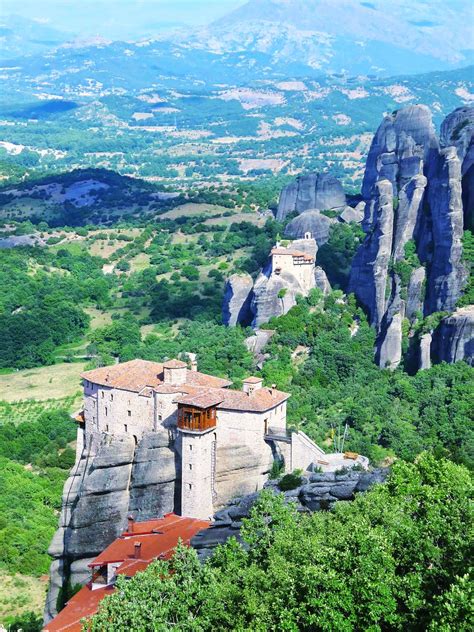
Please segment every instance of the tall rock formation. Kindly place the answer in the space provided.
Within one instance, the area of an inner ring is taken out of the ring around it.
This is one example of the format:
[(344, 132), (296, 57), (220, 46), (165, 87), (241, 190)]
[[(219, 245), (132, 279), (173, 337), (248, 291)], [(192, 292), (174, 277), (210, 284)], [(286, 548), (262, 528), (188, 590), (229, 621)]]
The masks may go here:
[(431, 348), (431, 358), (437, 362), (445, 362), (452, 363), (462, 359), (466, 360), (471, 366), (474, 366), (474, 306), (471, 305), (457, 310), (451, 315), (443, 319), (433, 334), (433, 340)]
[(367, 236), (354, 257), (348, 290), (354, 292), (367, 311), (371, 323), (377, 330), (376, 360), (381, 367), (395, 368), (402, 359), (402, 340), (414, 319), (439, 311), (453, 311), (465, 285), (467, 274), (462, 258), (463, 219), (472, 212), (463, 202), (471, 195), (473, 175), (470, 160), (474, 127), (474, 108), (462, 108), (447, 117), (442, 127), (441, 145), (437, 138), (429, 109), (421, 104), (397, 111), (386, 117), (375, 134), (368, 156), (362, 189), (365, 206), (363, 226)]
[(223, 323), (229, 325), (241, 324), (246, 325), (250, 324), (256, 329), (273, 317), (285, 314), (294, 306), (298, 295), (307, 296), (310, 290), (319, 286), (325, 294), (331, 289), (323, 270), (315, 265), (317, 246), (316, 240), (307, 233), (305, 238), (293, 241), (286, 246), (276, 246), (272, 251), (268, 262), (253, 283), (250, 276), (235, 274), (230, 277), (226, 284), (223, 307)]
[(91, 572), (87, 565), (124, 530), (129, 512), (133, 512), (139, 520), (145, 520), (175, 510), (180, 488), (179, 472), (175, 464), (175, 455), (168, 432), (162, 433), (153, 432), (145, 435), (136, 446), (132, 435), (103, 435), (99, 444), (93, 449), (85, 449), (66, 482), (63, 493), (63, 502), (59, 525), (48, 551), (54, 560), (50, 570), (50, 585), (45, 612), (45, 620), (51, 619), (57, 612), (58, 598), (66, 585), (73, 586), (86, 582)]

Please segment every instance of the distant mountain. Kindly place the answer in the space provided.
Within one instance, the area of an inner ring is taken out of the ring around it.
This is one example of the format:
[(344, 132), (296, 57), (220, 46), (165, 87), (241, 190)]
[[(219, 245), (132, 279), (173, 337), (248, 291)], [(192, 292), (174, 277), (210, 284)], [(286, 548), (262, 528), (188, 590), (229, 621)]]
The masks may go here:
[(0, 18), (0, 59), (8, 59), (26, 55), (41, 54), (57, 47), (65, 42), (74, 38), (74, 34), (61, 31), (45, 23), (15, 15)]
[(252, 0), (207, 27), (197, 30), (192, 34), (182, 33), (181, 41), (192, 48), (196, 47), (220, 53), (243, 51), (268, 54), (273, 63), (299, 63), (324, 72), (336, 73), (388, 75), (414, 73), (458, 67), (472, 62), (474, 58), (474, 43), (472, 35), (474, 12), (471, 0), (453, 0), (448, 3), (438, 0), (397, 0), (375, 0), (368, 2), (353, 0)]

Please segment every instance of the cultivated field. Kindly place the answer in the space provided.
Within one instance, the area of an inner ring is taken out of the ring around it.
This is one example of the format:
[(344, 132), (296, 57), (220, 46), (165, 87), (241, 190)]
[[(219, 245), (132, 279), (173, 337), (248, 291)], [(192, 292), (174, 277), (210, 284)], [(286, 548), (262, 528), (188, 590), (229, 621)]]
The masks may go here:
[(85, 362), (74, 362), (17, 371), (7, 374), (0, 375), (0, 400), (8, 402), (17, 402), (21, 400), (30, 400), (61, 399), (75, 395), (80, 389), (80, 373), (85, 369)]

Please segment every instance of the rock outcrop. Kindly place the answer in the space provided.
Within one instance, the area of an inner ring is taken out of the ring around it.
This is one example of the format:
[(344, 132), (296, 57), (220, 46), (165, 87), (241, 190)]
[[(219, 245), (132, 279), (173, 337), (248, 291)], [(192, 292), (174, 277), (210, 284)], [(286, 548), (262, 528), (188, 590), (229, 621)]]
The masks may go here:
[(451, 315), (443, 319), (433, 334), (433, 340), (431, 346), (431, 358), (435, 361), (453, 363), (460, 360), (464, 360), (473, 367), (474, 365), (474, 306), (471, 305), (457, 310)]
[(248, 274), (235, 273), (226, 282), (223, 306), (222, 320), (224, 325), (234, 326), (238, 323), (245, 324), (250, 324), (252, 318), (251, 307), (251, 294), (253, 287), (253, 278)]
[[(292, 490), (283, 493), (287, 501), (295, 503), (299, 511), (308, 512), (330, 509), (336, 502), (341, 500), (346, 501), (353, 500), (357, 494), (366, 491), (375, 484), (384, 482), (388, 474), (388, 470), (379, 468), (372, 471), (340, 473), (314, 473), (302, 478), (302, 485)], [(226, 542), (231, 537), (235, 537), (240, 541), (240, 529), (243, 519), (249, 517), (252, 508), (260, 494), (257, 492), (232, 501), (224, 508), (216, 513), (214, 517), (214, 524), (208, 529), (199, 533), (192, 539), (191, 544), (198, 552), (200, 559), (204, 560), (212, 554), (215, 547)], [(265, 488), (270, 489), (275, 493), (279, 492), (276, 480), (265, 483)]]
[(310, 233), (319, 247), (328, 242), (330, 229), (332, 224), (336, 223), (336, 219), (328, 217), (316, 210), (310, 210), (302, 213), (288, 223), (285, 229), (285, 235), (293, 239), (300, 239), (304, 238), (305, 234)]
[(442, 127), (441, 145), (437, 138), (429, 109), (422, 105), (406, 107), (386, 117), (375, 135), (368, 156), (362, 189), (365, 206), (363, 226), (367, 236), (353, 259), (348, 291), (355, 293), (367, 312), (370, 321), (377, 331), (376, 359), (380, 367), (395, 368), (402, 359), (402, 339), (416, 319), (434, 312), (454, 310), (466, 282), (467, 272), (462, 261), (463, 220), (466, 215), (464, 201), (470, 194), (473, 176), (469, 162), (474, 126), (474, 108), (463, 108), (447, 117)]
[(177, 476), (174, 453), (170, 448), (168, 433), (161, 433), (148, 433), (136, 447), (133, 437), (129, 435), (104, 435), (96, 451), (92, 455), (86, 448), (64, 486), (62, 510), (59, 525), (49, 549), (49, 554), (54, 558), (50, 572), (51, 579), (45, 614), (47, 620), (56, 614), (57, 599), (61, 589), (67, 584), (71, 586), (85, 582), (90, 572), (86, 565), (123, 532), (129, 512), (133, 511), (138, 519), (147, 519), (174, 510)]
[(307, 235), (305, 239), (298, 239), (285, 246), (279, 246), (272, 251), (268, 262), (251, 286), (251, 276), (232, 275), (227, 282), (223, 308), (223, 324), (233, 325), (238, 324), (246, 325), (251, 324), (254, 329), (258, 329), (261, 325), (268, 322), (270, 318), (285, 314), (294, 306), (298, 295), (307, 296), (310, 290), (320, 285), (324, 292), (329, 291), (329, 284), (324, 273), (319, 267), (316, 271), (315, 263), (317, 248), (316, 240)]
[(457, 154), (461, 164), (462, 186), (462, 190), (464, 213), (464, 225), (465, 229), (474, 230), (474, 105), (467, 105), (458, 108), (448, 115), (442, 124), (440, 135), (441, 145), (445, 147), (452, 146), (456, 147)]
[(343, 209), (346, 204), (346, 197), (341, 183), (334, 177), (327, 173), (309, 173), (298, 177), (281, 191), (277, 213), (277, 220), (283, 220), (290, 214), (295, 212), (299, 214), (309, 210), (320, 210)]

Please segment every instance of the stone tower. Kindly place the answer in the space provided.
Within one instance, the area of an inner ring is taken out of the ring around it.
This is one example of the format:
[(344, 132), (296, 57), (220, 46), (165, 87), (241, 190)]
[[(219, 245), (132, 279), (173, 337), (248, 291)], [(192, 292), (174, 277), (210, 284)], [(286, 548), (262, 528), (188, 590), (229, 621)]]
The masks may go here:
[(213, 507), (216, 494), (214, 489), (216, 464), (216, 428), (200, 432), (196, 432), (180, 429), (182, 440), (182, 483), (181, 506), (181, 515), (194, 518), (207, 519), (211, 518), (214, 512)]

